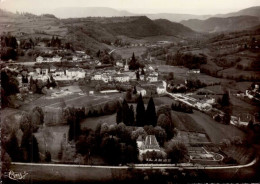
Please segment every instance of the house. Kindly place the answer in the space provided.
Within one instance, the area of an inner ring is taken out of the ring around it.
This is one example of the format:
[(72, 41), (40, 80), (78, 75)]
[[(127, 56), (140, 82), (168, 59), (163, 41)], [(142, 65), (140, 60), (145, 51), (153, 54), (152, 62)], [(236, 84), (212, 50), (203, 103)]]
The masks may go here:
[(124, 74), (115, 74), (114, 76), (114, 80), (118, 82), (129, 82), (130, 79), (128, 75)]
[(154, 151), (159, 152), (161, 152), (161, 150), (156, 138), (155, 135), (150, 135), (146, 136), (145, 140), (143, 140), (140, 135), (138, 138), (137, 141), (137, 146), (139, 150), (139, 158), (141, 161), (143, 157), (143, 153), (144, 154), (149, 151), (150, 152)]
[(84, 55), (83, 58), (85, 59), (89, 59), (92, 58), (88, 55)]
[(158, 76), (154, 75), (149, 75), (147, 78), (148, 81), (151, 82), (157, 82), (158, 80)]
[(83, 69), (79, 68), (72, 68), (67, 70), (66, 69), (66, 73), (67, 77), (74, 78), (85, 78), (85, 71)]
[(19, 83), (19, 87), (22, 87), (22, 76), (23, 75), (19, 74), (17, 75), (17, 79)]
[(56, 71), (56, 67), (52, 65), (50, 68), (50, 73), (54, 73)]
[(145, 80), (145, 76), (144, 75), (140, 75), (139, 78), (142, 82), (143, 81)]
[(127, 62), (127, 59), (124, 67), (124, 71), (129, 71), (129, 66)]
[(124, 72), (124, 74), (128, 75), (130, 80), (136, 80), (136, 73), (131, 71), (127, 71), (129, 72)]
[(205, 111), (209, 111), (212, 107), (212, 105), (203, 100), (202, 101), (198, 101), (195, 103), (195, 107), (196, 107), (200, 110)]
[(79, 59), (78, 58), (77, 56), (73, 56), (72, 59), (73, 62), (75, 62)]
[(124, 65), (122, 61), (117, 61), (116, 64), (116, 66), (123, 67), (124, 67)]
[(49, 71), (49, 69), (47, 68), (42, 68), (41, 70), (41, 74), (44, 75), (48, 75)]
[(44, 58), (40, 56), (39, 55), (36, 59), (37, 64), (38, 63), (42, 63), (44, 60)]
[(52, 58), (52, 62), (61, 62), (62, 57), (61, 57), (57, 55), (56, 55)]
[(102, 82), (103, 80), (106, 84), (107, 83), (112, 80), (112, 78), (109, 74), (105, 73), (104, 72), (101, 76)]
[(55, 76), (64, 76), (64, 70), (62, 69), (57, 69), (54, 73)]
[(91, 80), (102, 80), (102, 74), (99, 72), (95, 73), (92, 77)]
[(76, 51), (77, 54), (85, 54), (85, 51)]
[(145, 89), (142, 88), (137, 86), (136, 89), (137, 90), (137, 94), (141, 94), (142, 96), (146, 96), (147, 93)]
[(162, 85), (159, 86), (158, 85), (156, 90), (157, 94), (165, 94), (166, 92), (166, 88)]
[(192, 69), (187, 72), (188, 73), (196, 73), (196, 74), (200, 73), (200, 69)]
[(39, 76), (41, 73), (41, 68), (36, 68), (36, 72)]
[(240, 114), (238, 118), (238, 124), (240, 125), (247, 126), (249, 122), (249, 121), (253, 121), (254, 117), (253, 119), (253, 116), (247, 113), (242, 113), (244, 114)]
[(52, 58), (46, 58), (45, 62), (53, 62)]

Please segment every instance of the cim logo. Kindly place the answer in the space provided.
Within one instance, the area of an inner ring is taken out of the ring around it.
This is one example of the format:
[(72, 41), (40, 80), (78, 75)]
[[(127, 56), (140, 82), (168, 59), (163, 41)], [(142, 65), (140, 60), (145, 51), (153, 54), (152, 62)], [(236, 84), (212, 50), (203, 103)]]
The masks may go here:
[(18, 181), (18, 180), (22, 180), (26, 178), (25, 177), (29, 174), (28, 173), (24, 171), (25, 172), (15, 172), (11, 170), (10, 172), (9, 170), (8, 176), (10, 179)]

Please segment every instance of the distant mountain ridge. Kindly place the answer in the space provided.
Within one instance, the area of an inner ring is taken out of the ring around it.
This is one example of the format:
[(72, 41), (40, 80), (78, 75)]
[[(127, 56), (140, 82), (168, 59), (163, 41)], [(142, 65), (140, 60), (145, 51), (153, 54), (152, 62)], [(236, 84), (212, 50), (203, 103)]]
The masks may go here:
[(182, 14), (180, 13), (152, 13), (148, 14), (144, 13), (142, 14), (132, 13), (128, 11), (122, 10), (117, 10), (112, 8), (104, 7), (65, 7), (57, 8), (49, 12), (60, 18), (70, 18), (91, 17), (114, 17), (119, 16), (117, 17), (124, 16), (146, 16), (151, 19), (153, 20), (158, 19), (167, 19), (174, 22), (180, 22), (184, 20), (194, 19), (205, 20), (212, 17), (221, 17), (225, 18), (227, 17), (242, 16), (246, 15), (251, 16), (255, 16), (260, 17), (260, 6), (255, 6), (249, 8), (243, 9), (239, 11), (225, 14), (207, 15)]
[(235, 17), (228, 17), (226, 18), (214, 17), (204, 20), (193, 19), (189, 20), (181, 21), (181, 25), (182, 24), (196, 31), (201, 32), (206, 32), (211, 33), (216, 32), (233, 31), (237, 31), (246, 29), (260, 24), (260, 18), (255, 16), (237, 16)]
[(136, 15), (127, 11), (123, 10), (122, 11), (111, 8), (105, 7), (63, 7), (61, 8), (57, 8), (51, 11), (51, 13), (60, 18), (72, 18), (91, 17), (113, 17), (118, 16), (116, 17), (127, 16), (131, 16)]
[(225, 14), (218, 14), (213, 17), (226, 17), (224, 18), (229, 17), (242, 16), (246, 15), (251, 16), (255, 16), (260, 18), (260, 6), (255, 6), (253, 7), (248, 8), (244, 9), (243, 9), (239, 11)]

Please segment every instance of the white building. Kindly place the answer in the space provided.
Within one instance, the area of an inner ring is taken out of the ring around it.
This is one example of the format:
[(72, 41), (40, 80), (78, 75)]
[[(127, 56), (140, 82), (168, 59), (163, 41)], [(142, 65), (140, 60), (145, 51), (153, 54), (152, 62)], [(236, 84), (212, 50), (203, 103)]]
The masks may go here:
[(124, 67), (124, 65), (122, 61), (117, 61), (116, 64), (116, 66), (123, 67)]
[(124, 67), (124, 71), (127, 71), (125, 72), (129, 71), (129, 66), (127, 62), (127, 59)]
[(92, 76), (91, 80), (102, 80), (102, 74), (98, 72), (96, 73)]
[(37, 64), (38, 63), (42, 63), (44, 60), (44, 58), (40, 56), (39, 55), (36, 59)]
[(158, 80), (158, 76), (154, 75), (149, 75), (147, 78), (148, 81), (151, 82), (157, 82)]
[(114, 80), (118, 82), (129, 82), (130, 79), (128, 75), (124, 74), (117, 74), (114, 76)]
[(73, 56), (72, 59), (73, 62), (75, 62), (79, 59), (78, 58), (77, 56)]
[(61, 57), (57, 55), (52, 58), (52, 62), (61, 62), (62, 57)]
[(54, 74), (56, 76), (64, 76), (65, 74), (63, 69), (57, 69)]
[(137, 94), (141, 95), (140, 94), (143, 96), (146, 96), (147, 93), (145, 89), (142, 88), (137, 86), (136, 88)]
[(72, 68), (67, 70), (66, 71), (66, 75), (71, 78), (85, 78), (85, 75), (86, 73), (83, 69), (79, 68)]

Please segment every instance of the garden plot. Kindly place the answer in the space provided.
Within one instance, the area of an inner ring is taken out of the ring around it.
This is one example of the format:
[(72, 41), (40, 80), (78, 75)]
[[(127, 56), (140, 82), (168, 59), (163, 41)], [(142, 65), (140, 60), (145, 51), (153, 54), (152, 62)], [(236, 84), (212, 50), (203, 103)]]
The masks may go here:
[(225, 158), (221, 154), (207, 151), (204, 147), (189, 147), (188, 150), (190, 157), (190, 159), (196, 161), (196, 160), (203, 161), (221, 161)]

